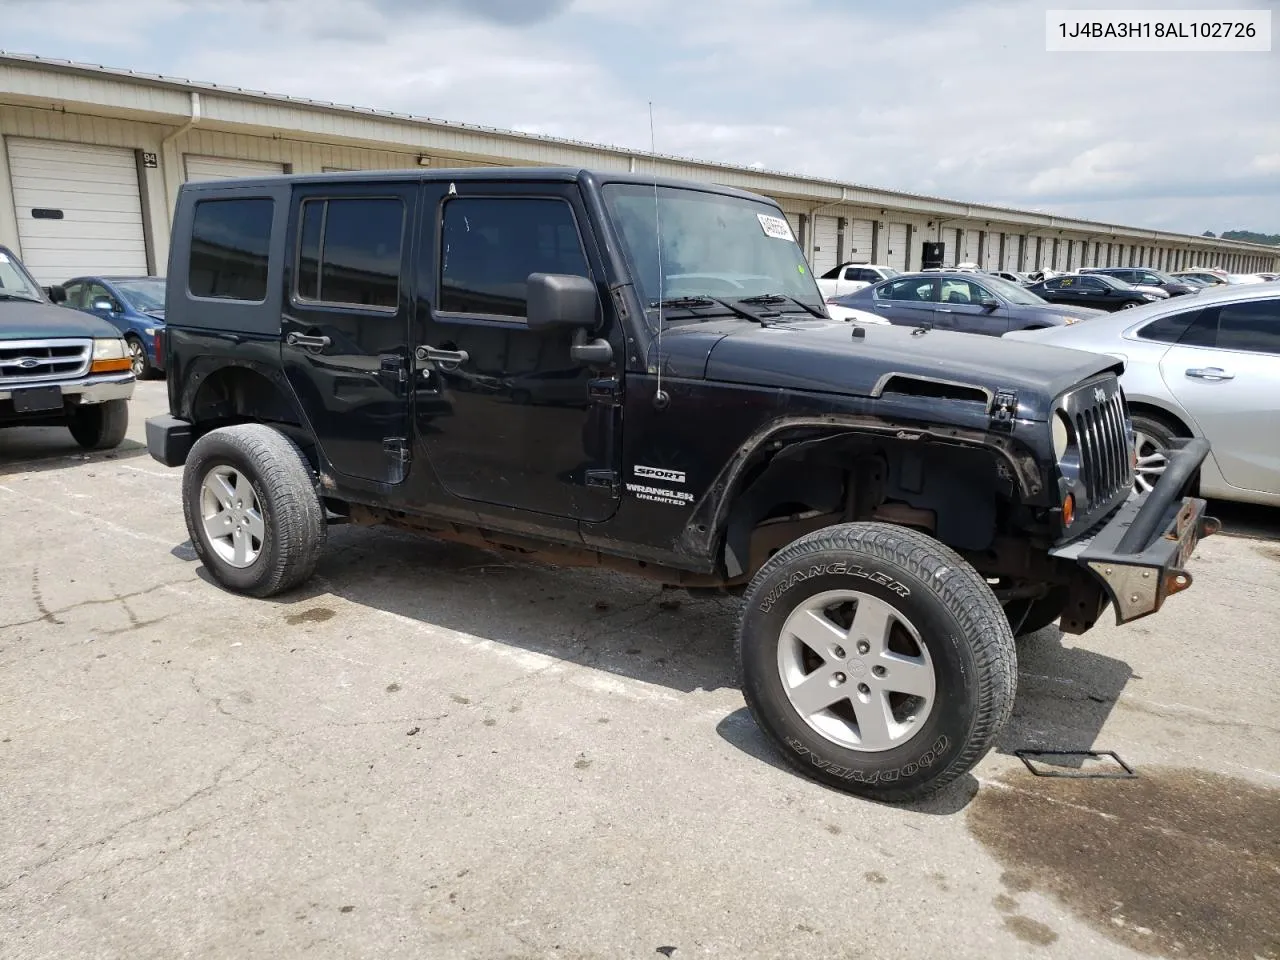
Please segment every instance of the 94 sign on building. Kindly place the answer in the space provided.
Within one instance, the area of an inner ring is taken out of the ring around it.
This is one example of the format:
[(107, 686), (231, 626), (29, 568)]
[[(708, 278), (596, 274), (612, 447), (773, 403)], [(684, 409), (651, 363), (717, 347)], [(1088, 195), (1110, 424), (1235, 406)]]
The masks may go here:
[(1272, 48), (1271, 10), (1227, 10), (1046, 10), (1046, 49), (1051, 52), (1269, 52)]

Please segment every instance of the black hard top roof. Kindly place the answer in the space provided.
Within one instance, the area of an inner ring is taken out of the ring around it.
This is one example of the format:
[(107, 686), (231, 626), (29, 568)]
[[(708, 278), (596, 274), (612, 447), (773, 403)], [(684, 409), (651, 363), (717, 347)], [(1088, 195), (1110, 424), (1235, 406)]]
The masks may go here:
[(190, 182), (182, 185), (182, 190), (214, 191), (228, 187), (288, 183), (309, 184), (368, 182), (403, 182), (492, 180), (538, 182), (587, 182), (595, 184), (618, 183), (690, 189), (776, 204), (771, 198), (715, 183), (626, 172), (567, 167), (493, 167), (399, 169), (278, 175)]

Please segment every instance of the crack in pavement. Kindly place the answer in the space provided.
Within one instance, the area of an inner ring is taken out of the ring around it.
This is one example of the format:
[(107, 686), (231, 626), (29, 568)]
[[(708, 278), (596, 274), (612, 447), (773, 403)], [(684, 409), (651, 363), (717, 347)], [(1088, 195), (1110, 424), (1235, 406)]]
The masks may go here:
[[(33, 569), (33, 593), (37, 609), (41, 616), (14, 622), (0, 624), (0, 630), (10, 629), (42, 622), (47, 622), (57, 625), (64, 625), (64, 621), (57, 619), (58, 615), (89, 606), (114, 604), (118, 602), (123, 604), (132, 621), (137, 619), (124, 601), (149, 594), (166, 588), (189, 582), (196, 577), (187, 577), (172, 581), (168, 581), (140, 590), (108, 598), (84, 600), (56, 610), (51, 610), (47, 608), (39, 591), (38, 580), (38, 570)], [(148, 621), (137, 625), (144, 626), (159, 621)]]
[(244, 759), (252, 750), (269, 744), (254, 743), (247, 746), (215, 773), (211, 782), (201, 787), (180, 800), (144, 814), (139, 815), (117, 825), (101, 837), (68, 850), (69, 841), (48, 857), (34, 864), (9, 881), (0, 883), (0, 893), (50, 866), (89, 850), (100, 848), (113, 841), (128, 829), (160, 818), (176, 812), (197, 800), (221, 788), (243, 782), (263, 768), (267, 762), (266, 758), (241, 776), (228, 780), (223, 779), (237, 763)]

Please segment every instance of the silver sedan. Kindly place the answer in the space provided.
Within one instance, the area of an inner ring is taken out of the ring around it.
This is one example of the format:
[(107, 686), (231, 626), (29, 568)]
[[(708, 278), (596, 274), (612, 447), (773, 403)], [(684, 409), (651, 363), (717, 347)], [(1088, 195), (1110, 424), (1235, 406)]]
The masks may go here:
[(1032, 340), (1116, 356), (1127, 362), (1121, 383), (1130, 407), (1137, 443), (1137, 486), (1150, 490), (1167, 464), (1167, 452), (1174, 437), (1207, 437), (1213, 450), (1201, 468), (1200, 495), (1228, 500), (1280, 506), (1280, 290), (1267, 283), (1220, 288), (1123, 311), (1075, 325), (1009, 333), (1006, 338)]

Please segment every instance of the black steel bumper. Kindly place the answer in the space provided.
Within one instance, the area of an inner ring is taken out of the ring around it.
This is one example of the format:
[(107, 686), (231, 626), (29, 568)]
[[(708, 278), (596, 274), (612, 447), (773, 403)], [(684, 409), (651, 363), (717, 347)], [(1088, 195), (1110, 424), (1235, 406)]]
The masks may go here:
[(168, 467), (174, 467), (183, 465), (194, 441), (191, 423), (168, 415), (161, 415), (149, 418), (145, 422), (145, 427), (148, 451), (153, 458)]
[(1095, 587), (1092, 602), (1088, 590), (1072, 588), (1070, 604), (1062, 619), (1063, 632), (1080, 633), (1092, 626), (1108, 599), (1113, 604), (1118, 625), (1155, 613), (1170, 595), (1189, 588), (1193, 580), (1185, 567), (1199, 540), (1220, 530), (1219, 520), (1205, 516), (1206, 503), (1203, 499), (1182, 495), (1211, 448), (1205, 439), (1175, 440), (1168, 467), (1152, 491), (1144, 495), (1134, 493), (1093, 535), (1049, 551), (1053, 556), (1076, 563), (1088, 576), (1085, 584)]

